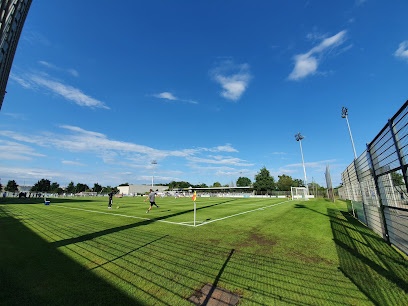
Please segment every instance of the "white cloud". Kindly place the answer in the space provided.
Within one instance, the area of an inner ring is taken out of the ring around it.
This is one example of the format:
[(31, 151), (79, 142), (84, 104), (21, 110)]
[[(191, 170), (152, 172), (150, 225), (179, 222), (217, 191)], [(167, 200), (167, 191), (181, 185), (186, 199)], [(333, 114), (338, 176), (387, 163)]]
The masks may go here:
[(325, 53), (340, 45), (345, 41), (346, 35), (346, 31), (342, 31), (334, 35), (325, 39), (318, 45), (314, 47), (308, 52), (303, 54), (299, 54), (294, 57), (295, 61), (295, 66), (293, 70), (290, 74), (288, 78), (290, 80), (299, 80), (313, 74), (317, 71), (319, 64), (320, 59), (324, 53)]
[(170, 92), (164, 92), (157, 94), (153, 94), (153, 96), (157, 98), (162, 99), (173, 101), (188, 102), (186, 103), (194, 104), (198, 104), (198, 102), (193, 100), (185, 99), (180, 99)]
[(64, 160), (63, 159), (62, 164), (68, 165), (79, 166), (84, 166), (84, 164), (79, 162), (66, 160)]
[(79, 77), (79, 74), (77, 70), (71, 68), (67, 70), (68, 73), (75, 77)]
[(36, 84), (51, 91), (52, 92), (59, 95), (64, 98), (68, 100), (72, 101), (78, 105), (93, 108), (99, 108), (110, 109), (104, 103), (85, 94), (80, 90), (71, 86), (49, 79), (43, 77), (38, 75), (31, 75), (30, 80)]
[(222, 89), (221, 96), (229, 100), (236, 101), (240, 99), (243, 94), (247, 89), (250, 81), (252, 77), (249, 71), (249, 64), (241, 64), (237, 65), (230, 61), (224, 61), (217, 67), (211, 71), (212, 78), (221, 85)]
[(67, 100), (71, 101), (80, 106), (92, 108), (96, 108), (111, 109), (103, 103), (103, 102), (83, 93), (80, 89), (62, 83), (58, 81), (53, 80), (50, 78), (42, 75), (36, 74), (23, 75), (19, 76), (11, 73), (10, 78), (18, 83), (22, 86), (27, 89), (33, 89), (42, 88), (47, 90), (62, 97)]
[(394, 55), (398, 58), (408, 61), (408, 40), (407, 40), (400, 43), (398, 48), (395, 52)]
[(163, 92), (161, 93), (152, 95), (157, 98), (170, 100), (175, 101), (173, 100), (178, 100), (172, 93), (168, 92)]
[(3, 160), (32, 160), (34, 156), (35, 157), (44, 157), (44, 155), (42, 154), (36, 153), (34, 149), (28, 146), (16, 142), (1, 140), (0, 138), (0, 159)]
[(30, 81), (20, 77), (12, 73), (10, 73), (10, 79), (14, 80), (15, 81), (23, 87), (27, 89), (31, 89), (33, 88), (33, 84)]
[(62, 71), (66, 72), (71, 75), (75, 77), (78, 77), (79, 75), (78, 71), (74, 69), (70, 68), (71, 69), (66, 69), (66, 70), (55, 65), (51, 63), (44, 61), (38, 61), (38, 63), (50, 69), (58, 71)]
[[(0, 159), (16, 163), (13, 167), (3, 168), (2, 178), (8, 178), (33, 183), (42, 177), (57, 181), (61, 184), (67, 184), (70, 180), (90, 184), (97, 182), (107, 185), (122, 183), (126, 181), (137, 182), (145, 182), (151, 180), (152, 167), (151, 160), (157, 160), (156, 178), (166, 181), (177, 180), (184, 180), (186, 175), (197, 172), (201, 176), (206, 175), (210, 178), (220, 171), (239, 174), (245, 168), (250, 168), (255, 165), (234, 155), (239, 151), (230, 144), (217, 145), (210, 147), (187, 148), (174, 150), (158, 149), (144, 145), (110, 138), (108, 135), (98, 132), (84, 129), (78, 126), (66, 125), (61, 125), (49, 132), (32, 131), (22, 133), (6, 130), (0, 130)], [(45, 157), (42, 152), (46, 152), (51, 156), (58, 156), (59, 152), (63, 152), (64, 157), (59, 160), (51, 158), (44, 163)], [(177, 172), (169, 165), (176, 165)], [(62, 164), (66, 166), (62, 172), (61, 168)]]
[[(52, 148), (66, 152), (79, 153), (91, 153), (98, 157), (105, 163), (111, 164), (120, 162), (124, 164), (128, 163), (133, 168), (141, 164), (145, 168), (149, 168), (151, 160), (155, 159), (159, 161), (170, 157), (185, 158), (191, 161), (191, 158), (198, 158), (194, 161), (199, 162), (201, 158), (208, 163), (246, 165), (242, 160), (228, 156), (224, 157), (220, 155), (207, 157), (199, 157), (207, 152), (227, 153), (239, 152), (229, 144), (214, 147), (206, 148), (171, 150), (160, 150), (150, 147), (138, 144), (109, 139), (105, 134), (86, 130), (76, 126), (64, 125), (59, 127), (68, 132), (59, 134), (53, 133), (34, 133), (31, 135), (18, 133), (10, 131), (0, 131), (0, 136), (6, 137), (16, 141), (46, 148)], [(12, 148), (6, 152), (18, 151), (17, 148)], [(23, 152), (27, 152), (26, 148)], [(65, 161), (66, 164), (70, 162)]]
[(215, 156), (209, 155), (211, 156), (203, 157), (198, 157), (192, 156), (187, 159), (190, 161), (196, 163), (214, 164), (221, 165), (243, 166), (253, 166), (253, 164), (247, 162), (239, 158), (229, 156), (213, 155)]
[(294, 69), (290, 75), (289, 74), (289, 79), (294, 80), (298, 80), (316, 72), (316, 71), (318, 67), (318, 63), (317, 59), (309, 54), (303, 54), (295, 56), (295, 65)]
[(226, 152), (239, 152), (229, 144), (227, 144), (223, 146), (218, 146), (215, 148), (219, 151)]

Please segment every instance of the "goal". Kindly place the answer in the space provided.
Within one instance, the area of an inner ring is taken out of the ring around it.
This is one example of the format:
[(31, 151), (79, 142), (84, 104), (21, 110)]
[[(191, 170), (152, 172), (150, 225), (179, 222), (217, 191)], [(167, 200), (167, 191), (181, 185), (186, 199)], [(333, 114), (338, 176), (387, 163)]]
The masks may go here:
[(292, 200), (299, 199), (304, 200), (308, 200), (308, 191), (306, 187), (291, 187), (291, 194)]

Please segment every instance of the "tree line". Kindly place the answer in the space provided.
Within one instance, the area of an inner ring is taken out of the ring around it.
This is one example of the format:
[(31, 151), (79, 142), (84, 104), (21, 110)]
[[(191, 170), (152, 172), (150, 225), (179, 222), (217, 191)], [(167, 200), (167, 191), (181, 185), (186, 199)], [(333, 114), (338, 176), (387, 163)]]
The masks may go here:
[[(61, 194), (65, 193), (72, 194), (83, 192), (87, 192), (108, 193), (112, 191), (116, 192), (118, 191), (117, 187), (105, 186), (105, 187), (95, 182), (94, 185), (91, 189), (87, 184), (79, 183), (76, 184), (72, 181), (63, 189), (58, 182), (52, 182), (47, 179), (41, 179), (31, 187), (29, 191), (35, 193), (48, 193)], [(17, 184), (15, 180), (9, 180), (6, 186), (4, 187), (4, 191), (16, 193), (18, 190), (19, 185)], [(3, 187), (0, 183), (0, 191), (3, 191)]]
[[(265, 167), (262, 167), (258, 173), (256, 174), (253, 182), (247, 177), (239, 177), (236, 182), (236, 187), (252, 187), (257, 194), (270, 194), (277, 191), (290, 191), (292, 187), (305, 187), (304, 181), (300, 179), (295, 179), (288, 175), (283, 174), (278, 176), (278, 180), (275, 179)], [(94, 192), (101, 193), (108, 193), (112, 191), (116, 192), (118, 191), (117, 187), (107, 186), (103, 186), (97, 183), (90, 187), (86, 184), (79, 183), (75, 184), (72, 180), (64, 189), (56, 182), (52, 182), (47, 179), (40, 179), (30, 190), (30, 192), (54, 193), (58, 194), (67, 193)], [(169, 190), (173, 190), (189, 188), (230, 187), (235, 187), (230, 185), (223, 185), (217, 181), (210, 186), (206, 185), (205, 183), (197, 184), (191, 184), (186, 181), (172, 181), (167, 184), (158, 184), (156, 185), (167, 186)], [(13, 193), (18, 191), (18, 185), (14, 180), (10, 180), (5, 187), (4, 190)], [(308, 185), (310, 191), (316, 190), (317, 191), (325, 190), (326, 189), (315, 183), (308, 184)], [(129, 183), (123, 183), (118, 186), (129, 186)], [(3, 187), (0, 183), (0, 192)]]

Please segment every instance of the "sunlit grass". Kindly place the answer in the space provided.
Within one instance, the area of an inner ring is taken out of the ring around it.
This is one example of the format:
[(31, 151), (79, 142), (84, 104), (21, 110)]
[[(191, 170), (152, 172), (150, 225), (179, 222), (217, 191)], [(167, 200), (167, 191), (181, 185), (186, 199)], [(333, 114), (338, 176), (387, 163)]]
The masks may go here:
[(241, 296), (240, 305), (408, 305), (407, 295), (408, 271), (406, 260), (378, 236), (345, 213), (345, 202), (332, 203), (324, 200), (282, 202), (286, 199), (269, 199), (197, 198), (197, 227), (190, 226), (194, 220), (193, 203), (189, 198), (157, 198), (159, 207), (146, 214), (148, 203), (141, 197), (115, 198), (112, 211), (107, 209), (107, 198), (51, 199), (50, 207), (41, 203), (29, 204), (33, 199), (23, 200), (24, 204), (11, 204), (4, 198), (0, 204), (0, 300), (8, 304), (109, 305), (192, 305), (186, 299), (205, 284), (216, 284)]

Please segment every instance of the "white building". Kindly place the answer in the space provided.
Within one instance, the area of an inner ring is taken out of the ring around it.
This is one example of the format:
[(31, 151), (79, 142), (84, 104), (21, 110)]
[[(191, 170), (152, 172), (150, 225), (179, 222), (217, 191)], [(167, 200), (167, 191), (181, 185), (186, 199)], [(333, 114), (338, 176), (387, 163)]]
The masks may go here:
[(126, 186), (118, 186), (117, 189), (118, 189), (120, 194), (127, 196), (131, 195), (143, 194), (148, 193), (152, 188), (155, 192), (157, 189), (159, 193), (161, 193), (167, 190), (168, 190), (168, 186), (153, 186), (153, 187), (149, 185), (130, 185)]

